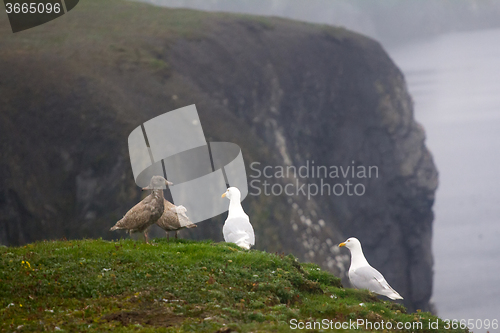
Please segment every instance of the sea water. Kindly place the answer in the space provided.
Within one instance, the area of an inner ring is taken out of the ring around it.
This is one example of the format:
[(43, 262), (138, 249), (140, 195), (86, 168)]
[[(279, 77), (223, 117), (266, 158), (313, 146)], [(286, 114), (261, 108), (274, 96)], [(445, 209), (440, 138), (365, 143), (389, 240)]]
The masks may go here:
[[(449, 34), (409, 44), (388, 51), (392, 58), (404, 73), (414, 103), (416, 120), (424, 126), (427, 136), (426, 145), (432, 153), (439, 172), (439, 186), (434, 207), (435, 215), (433, 241), (433, 250), (435, 262), (433, 300), (441, 317), (452, 319), (475, 319), (496, 319), (500, 321), (500, 30), (478, 31)], [(476, 332), (486, 332), (486, 328), (472, 330)], [(500, 331), (491, 328), (490, 332)]]

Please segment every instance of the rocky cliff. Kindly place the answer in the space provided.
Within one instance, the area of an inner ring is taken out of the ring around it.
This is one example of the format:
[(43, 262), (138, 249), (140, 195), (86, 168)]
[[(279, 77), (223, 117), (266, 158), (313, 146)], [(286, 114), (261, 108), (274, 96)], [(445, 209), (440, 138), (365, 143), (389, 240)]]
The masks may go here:
[[(349, 264), (348, 252), (338, 250), (337, 244), (351, 235), (361, 239), (367, 258), (405, 298), (405, 304), (410, 310), (428, 309), (432, 288), (432, 207), (438, 175), (424, 143), (424, 131), (414, 120), (411, 100), (401, 73), (377, 42), (343, 29), (276, 19), (159, 8), (117, 0), (105, 2), (87, 0), (68, 15), (40, 27), (17, 34), (11, 34), (4, 18), (0, 18), (0, 243), (15, 245), (46, 238), (121, 237), (107, 230), (140, 198), (140, 192), (134, 183), (128, 158), (127, 136), (135, 127), (157, 115), (190, 104), (196, 104), (207, 140), (234, 142), (241, 147), (250, 181), (255, 180), (244, 205), (256, 230), (257, 248), (269, 251), (292, 252), (301, 259), (315, 262), (337, 274), (345, 274)], [(183, 237), (220, 239), (224, 214), (184, 233)], [(265, 181), (275, 186), (273, 191), (265, 193)], [(308, 166), (306, 173), (292, 173), (302, 166)], [(331, 193), (314, 193), (315, 189), (327, 191), (330, 185)], [(290, 195), (279, 193), (279, 188), (287, 188)]]

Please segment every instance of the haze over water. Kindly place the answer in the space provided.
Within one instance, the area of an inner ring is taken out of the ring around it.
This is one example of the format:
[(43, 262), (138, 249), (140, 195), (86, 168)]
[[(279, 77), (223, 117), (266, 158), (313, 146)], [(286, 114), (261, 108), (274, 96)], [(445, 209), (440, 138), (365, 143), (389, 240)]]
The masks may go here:
[[(433, 246), (435, 265), (433, 300), (441, 317), (452, 319), (500, 319), (500, 68), (500, 29), (449, 34), (420, 42), (413, 43), (388, 51), (392, 58), (404, 73), (415, 105), (415, 118), (424, 126), (427, 136), (426, 146), (431, 150), (439, 172), (439, 184), (434, 209), (435, 214)], [(486, 329), (474, 329), (473, 332), (486, 332)]]

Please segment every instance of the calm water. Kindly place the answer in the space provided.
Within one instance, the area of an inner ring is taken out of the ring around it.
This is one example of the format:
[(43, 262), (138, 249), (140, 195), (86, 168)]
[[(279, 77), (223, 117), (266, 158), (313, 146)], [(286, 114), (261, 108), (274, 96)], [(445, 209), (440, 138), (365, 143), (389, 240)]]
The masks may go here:
[[(415, 117), (426, 128), (428, 149), (432, 152), (440, 174), (440, 183), (436, 198), (433, 249), (435, 261), (434, 301), (441, 317), (460, 319), (500, 319), (500, 69), (500, 30), (483, 31), (451, 34), (389, 50), (391, 56), (404, 73), (415, 104)], [(473, 332), (486, 332), (483, 328)], [(489, 332), (500, 332), (499, 328)]]

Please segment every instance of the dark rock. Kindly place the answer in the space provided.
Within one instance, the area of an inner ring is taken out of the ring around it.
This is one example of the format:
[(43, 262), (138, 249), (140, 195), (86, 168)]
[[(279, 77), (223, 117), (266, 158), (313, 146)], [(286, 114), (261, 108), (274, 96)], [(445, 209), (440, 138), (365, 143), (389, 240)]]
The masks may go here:
[[(45, 28), (48, 45), (38, 47), (35, 29), (23, 33), (23, 40), (5, 39), (0, 56), (0, 154), (0, 242), (7, 245), (17, 245), (46, 238), (116, 237), (109, 229), (131, 207), (140, 200), (140, 189), (134, 184), (128, 159), (127, 137), (135, 127), (157, 115), (190, 104), (196, 103), (207, 141), (233, 141), (242, 148), (248, 174), (256, 176), (250, 167), (252, 162), (260, 162), (262, 166), (301, 166), (314, 161), (316, 166), (377, 166), (379, 177), (350, 179), (365, 186), (365, 195), (269, 196), (248, 196), (243, 203), (256, 232), (256, 248), (295, 254), (300, 260), (313, 261), (341, 276), (349, 268), (348, 253), (338, 249), (337, 244), (351, 235), (359, 238), (369, 261), (404, 298), (409, 310), (428, 309), (432, 286), (432, 208), (438, 175), (424, 143), (424, 130), (414, 121), (412, 104), (402, 74), (377, 42), (342, 29), (283, 20), (154, 8), (139, 4), (129, 4), (135, 13), (175, 22), (195, 18), (199, 25), (188, 32), (167, 26), (162, 30), (138, 17), (136, 23), (143, 28), (130, 32), (122, 21), (108, 21), (124, 27), (117, 38), (115, 30), (96, 27), (83, 10), (72, 14), (72, 25), (67, 27), (62, 19)], [(183, 233), (189, 238), (222, 240), (224, 214)], [(120, 19), (112, 5), (94, 8), (107, 18)], [(300, 178), (301, 185), (320, 184), (317, 178)], [(297, 180), (292, 178), (272, 179), (283, 186)], [(323, 180), (331, 186), (346, 180), (328, 178)], [(100, 35), (100, 41), (90, 40), (95, 35)]]

